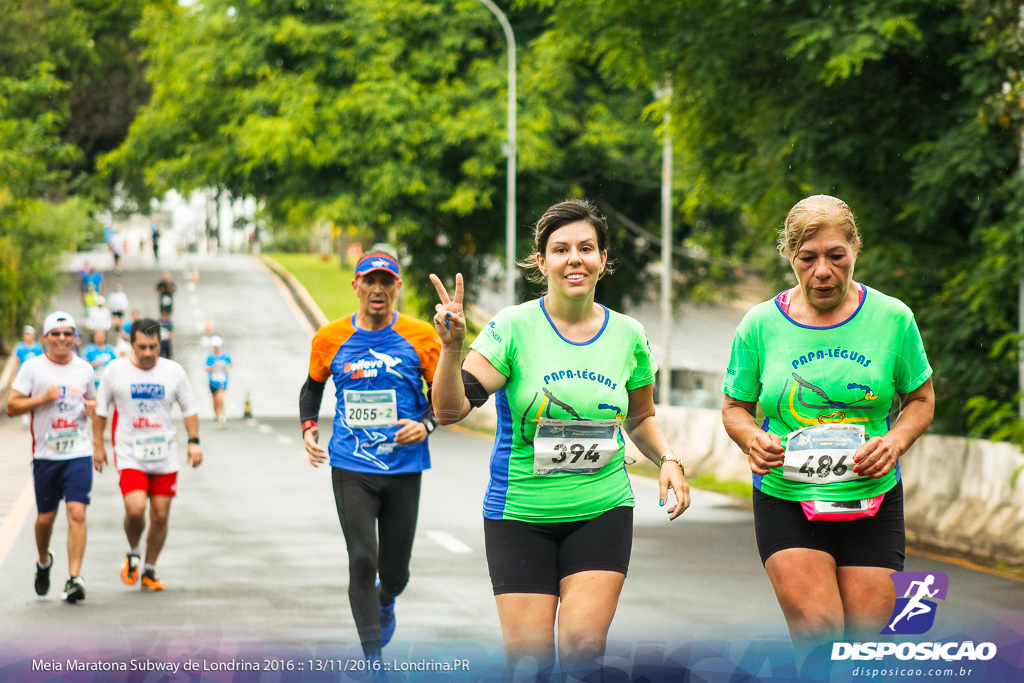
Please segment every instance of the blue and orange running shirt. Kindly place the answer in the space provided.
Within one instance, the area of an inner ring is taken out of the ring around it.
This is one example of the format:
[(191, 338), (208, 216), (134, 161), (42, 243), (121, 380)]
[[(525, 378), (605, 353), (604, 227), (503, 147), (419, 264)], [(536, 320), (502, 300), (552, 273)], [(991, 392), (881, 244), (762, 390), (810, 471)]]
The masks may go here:
[[(734, 399), (759, 403), (765, 415), (764, 431), (780, 436), (783, 448), (787, 447), (787, 434), (804, 427), (832, 422), (862, 424), (869, 438), (887, 433), (900, 408), (894, 405), (895, 395), (911, 393), (933, 375), (912, 311), (903, 302), (860, 284), (863, 293), (860, 306), (850, 319), (829, 327), (812, 327), (798, 323), (788, 315), (787, 292), (753, 307), (742, 320), (736, 332), (722, 390)], [(799, 482), (783, 479), (781, 468), (773, 468), (768, 475), (753, 475), (753, 486), (769, 495), (789, 500), (818, 500), (839, 501), (869, 498), (889, 491), (900, 477), (898, 461), (896, 468), (880, 478), (820, 484)]]
[(398, 474), (419, 472), (431, 467), (427, 441), (412, 445), (398, 446), (393, 438), (402, 426), (395, 423), (399, 419), (422, 420), (427, 413), (428, 403), (423, 388), (423, 381), (432, 382), (440, 351), (440, 342), (432, 325), (396, 312), (389, 327), (374, 332), (355, 327), (355, 314), (336, 320), (321, 328), (313, 339), (308, 376), (319, 382), (334, 381), (337, 397), (332, 436), (328, 448), (331, 466), (355, 472), (382, 474)]

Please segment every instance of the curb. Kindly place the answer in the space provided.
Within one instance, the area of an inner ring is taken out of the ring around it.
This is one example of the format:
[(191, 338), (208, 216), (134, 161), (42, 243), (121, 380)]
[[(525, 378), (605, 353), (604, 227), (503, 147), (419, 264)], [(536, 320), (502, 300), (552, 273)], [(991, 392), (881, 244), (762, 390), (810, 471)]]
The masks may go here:
[(0, 413), (5, 412), (10, 392), (10, 387), (14, 370), (14, 365), (18, 357), (13, 352), (6, 362), (0, 375)]
[(271, 258), (261, 254), (257, 257), (258, 261), (267, 267), (273, 274), (279, 278), (292, 295), (295, 302), (314, 329), (314, 331), (325, 325), (330, 321), (306, 289), (292, 274)]

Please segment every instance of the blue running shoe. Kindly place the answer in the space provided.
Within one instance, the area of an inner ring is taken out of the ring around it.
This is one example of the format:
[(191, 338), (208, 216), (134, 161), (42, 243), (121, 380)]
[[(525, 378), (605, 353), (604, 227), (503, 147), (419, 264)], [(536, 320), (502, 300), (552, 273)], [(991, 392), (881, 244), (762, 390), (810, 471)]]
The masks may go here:
[(382, 647), (387, 645), (391, 640), (394, 634), (396, 626), (395, 611), (395, 600), (389, 606), (380, 606), (381, 643)]

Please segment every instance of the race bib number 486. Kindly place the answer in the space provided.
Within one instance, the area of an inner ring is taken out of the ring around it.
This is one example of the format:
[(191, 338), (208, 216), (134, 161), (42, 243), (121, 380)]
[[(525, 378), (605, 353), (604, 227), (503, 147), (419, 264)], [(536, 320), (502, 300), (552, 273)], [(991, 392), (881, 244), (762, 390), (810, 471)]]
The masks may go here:
[(845, 423), (831, 423), (811, 426), (790, 433), (787, 437), (787, 445), (783, 469), (784, 478), (791, 481), (820, 484), (856, 480), (861, 476), (854, 472), (854, 455), (866, 439), (864, 426)]

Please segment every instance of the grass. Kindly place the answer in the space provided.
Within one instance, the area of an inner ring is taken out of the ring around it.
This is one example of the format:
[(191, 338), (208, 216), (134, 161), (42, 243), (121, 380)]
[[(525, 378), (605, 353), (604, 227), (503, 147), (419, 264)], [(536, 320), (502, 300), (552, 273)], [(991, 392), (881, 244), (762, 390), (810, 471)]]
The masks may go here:
[(351, 285), (354, 273), (352, 268), (340, 269), (336, 257), (324, 262), (317, 254), (274, 253), (266, 255), (294, 275), (305, 288), (330, 320), (350, 314), (359, 308), (359, 301)]
[[(352, 313), (359, 309), (359, 300), (351, 286), (355, 267), (341, 269), (338, 265), (337, 256), (325, 262), (317, 254), (287, 253), (265, 253), (263, 255), (274, 260), (298, 279), (330, 321)], [(432, 286), (427, 282), (429, 301), (423, 297), (422, 288), (417, 288), (403, 279), (401, 312), (431, 322), (436, 296)], [(468, 348), (480, 330), (472, 321), (467, 321), (467, 333), (464, 348)], [(427, 315), (420, 315), (418, 307), (425, 304), (429, 310)]]

